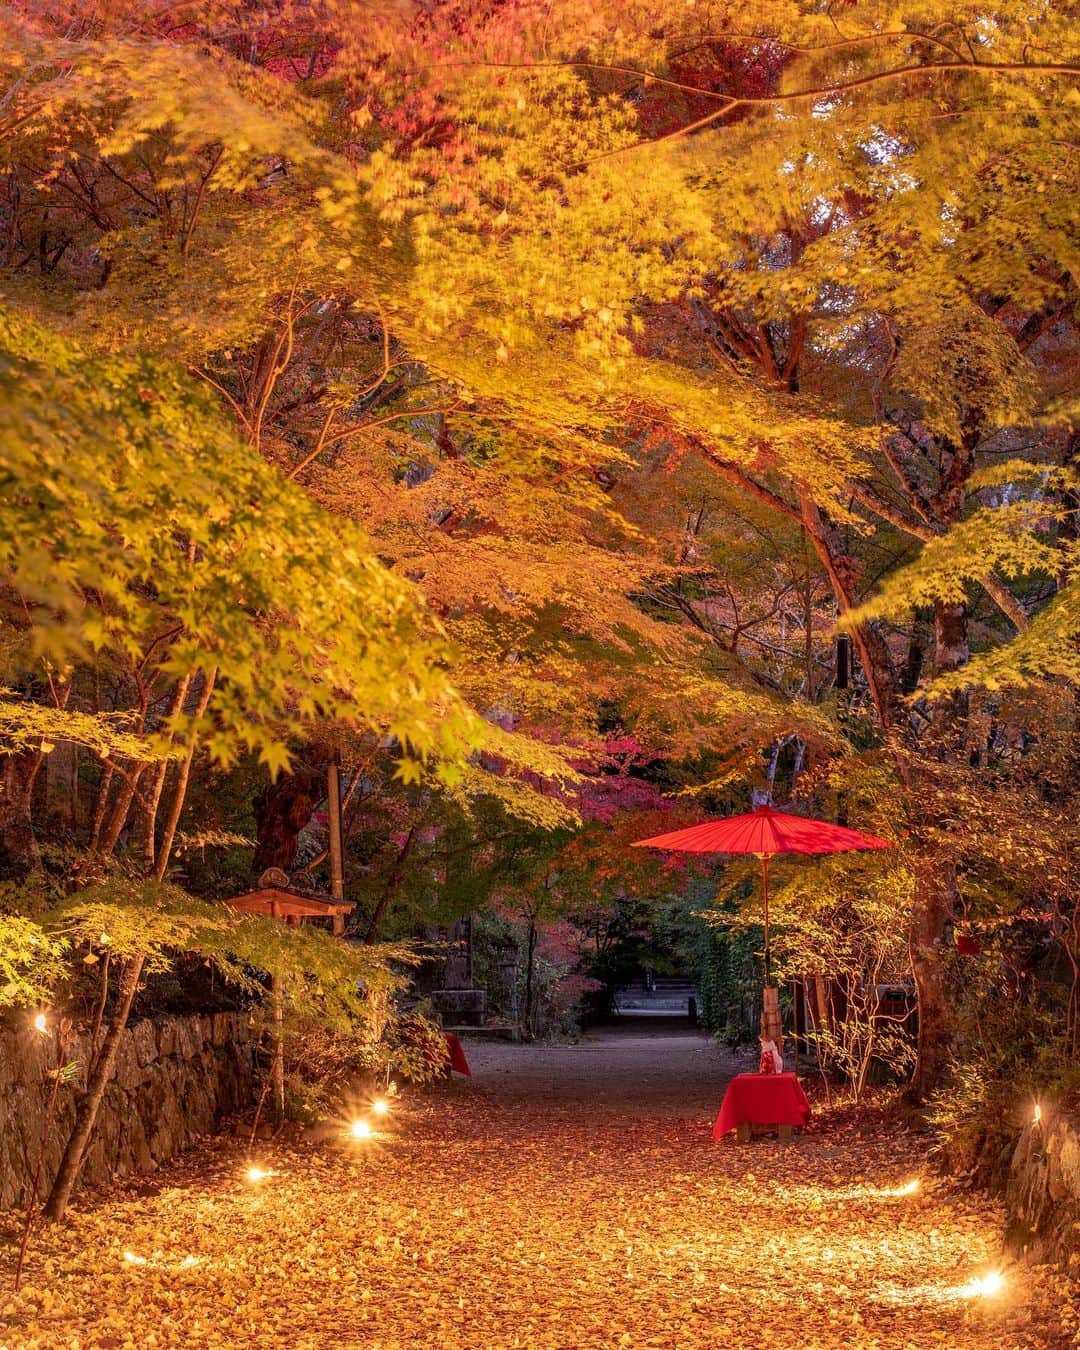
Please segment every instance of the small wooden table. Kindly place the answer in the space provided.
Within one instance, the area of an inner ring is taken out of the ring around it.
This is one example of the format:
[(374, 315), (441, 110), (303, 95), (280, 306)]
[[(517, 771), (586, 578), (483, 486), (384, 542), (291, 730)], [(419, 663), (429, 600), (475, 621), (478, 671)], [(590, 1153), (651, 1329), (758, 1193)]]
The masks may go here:
[(795, 1073), (771, 1074), (746, 1073), (735, 1076), (729, 1083), (713, 1128), (713, 1140), (718, 1140), (734, 1129), (740, 1142), (749, 1142), (755, 1125), (777, 1127), (781, 1140), (790, 1140), (794, 1126), (804, 1127), (810, 1119), (811, 1108)]

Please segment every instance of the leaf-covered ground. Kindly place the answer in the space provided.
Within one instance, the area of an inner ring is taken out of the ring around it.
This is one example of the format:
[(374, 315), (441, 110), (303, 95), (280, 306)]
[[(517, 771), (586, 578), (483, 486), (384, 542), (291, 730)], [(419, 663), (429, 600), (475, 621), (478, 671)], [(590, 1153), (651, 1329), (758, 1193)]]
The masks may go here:
[(659, 1350), (740, 1347), (1031, 1347), (1080, 1345), (1078, 1291), (1047, 1270), (1006, 1269), (1006, 1291), (994, 1300), (970, 1295), (969, 1281), (1000, 1268), (1001, 1217), (993, 1205), (928, 1181), (917, 1195), (893, 1193), (925, 1169), (924, 1140), (887, 1134), (860, 1116), (817, 1126), (794, 1145), (711, 1143), (708, 1129), (732, 1063), (701, 1038), (625, 1033), (567, 1048), (469, 1047), (476, 1077), (403, 1100), (383, 1138), (358, 1144), (337, 1136), (293, 1147), (258, 1144), (257, 1162), (273, 1174), (255, 1185), (245, 1179), (247, 1151), (233, 1139), (212, 1141), (157, 1177), (97, 1203), (84, 1198), (68, 1227), (37, 1235), (22, 1292), (10, 1294), (10, 1248), (5, 1248), (0, 1347), (362, 1347), (529, 1348), (650, 1347)]

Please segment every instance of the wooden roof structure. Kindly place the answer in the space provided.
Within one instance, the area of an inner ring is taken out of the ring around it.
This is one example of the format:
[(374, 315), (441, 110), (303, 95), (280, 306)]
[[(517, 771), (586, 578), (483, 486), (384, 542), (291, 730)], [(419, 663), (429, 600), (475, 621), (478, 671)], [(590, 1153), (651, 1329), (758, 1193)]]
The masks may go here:
[(354, 904), (321, 899), (275, 887), (266, 887), (223, 901), (227, 906), (239, 912), (257, 914), (282, 919), (288, 924), (297, 925), (305, 918), (344, 916), (352, 911)]

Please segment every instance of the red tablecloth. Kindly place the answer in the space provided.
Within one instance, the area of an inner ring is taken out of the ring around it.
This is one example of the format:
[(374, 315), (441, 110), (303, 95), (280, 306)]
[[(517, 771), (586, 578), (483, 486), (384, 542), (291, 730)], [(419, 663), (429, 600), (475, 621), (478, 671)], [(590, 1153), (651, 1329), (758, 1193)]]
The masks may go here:
[(713, 1130), (713, 1139), (717, 1140), (743, 1122), (805, 1126), (811, 1116), (811, 1108), (795, 1073), (772, 1074), (744, 1073), (734, 1077), (729, 1084), (720, 1108)]
[(471, 1076), (471, 1071), (459, 1039), (453, 1032), (444, 1032), (449, 1054), (450, 1069), (466, 1076)]

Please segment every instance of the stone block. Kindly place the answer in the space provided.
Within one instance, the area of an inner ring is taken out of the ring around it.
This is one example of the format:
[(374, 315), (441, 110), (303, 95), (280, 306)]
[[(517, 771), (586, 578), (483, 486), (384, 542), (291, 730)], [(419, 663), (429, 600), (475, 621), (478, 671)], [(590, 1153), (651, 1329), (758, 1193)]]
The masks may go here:
[(154, 1022), (148, 1019), (139, 1022), (128, 1028), (126, 1034), (130, 1037), (133, 1051), (138, 1064), (144, 1068), (158, 1059), (158, 1039)]
[(133, 1038), (129, 1033), (125, 1033), (121, 1038), (117, 1053), (113, 1081), (124, 1091), (134, 1091), (144, 1079), (144, 1066), (140, 1063)]
[(482, 1026), (486, 1007), (486, 991), (479, 989), (443, 989), (433, 991), (431, 995), (431, 1004), (449, 1026)]
[(1059, 1110), (1054, 1104), (1044, 1102), (1041, 1122), (1027, 1122), (1022, 1129), (1011, 1162), (1005, 1193), (1007, 1213), (1007, 1245), (1012, 1252), (1031, 1261), (1056, 1262), (1067, 1268), (1080, 1246), (1080, 1116)]
[(181, 1041), (181, 1029), (184, 1025), (185, 1019), (174, 1017), (163, 1018), (160, 1023), (152, 1024), (156, 1026), (158, 1058), (166, 1058), (175, 1056), (179, 1053)]

